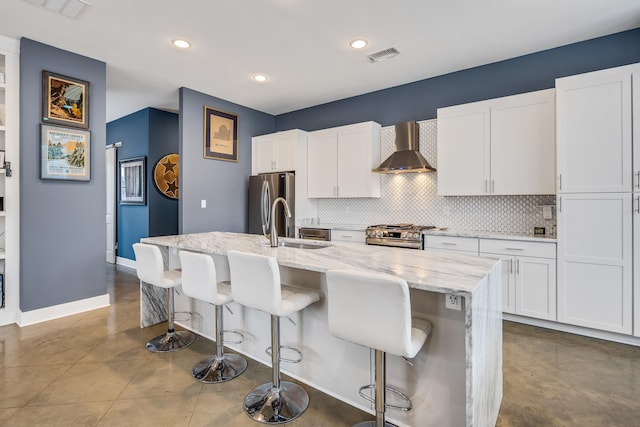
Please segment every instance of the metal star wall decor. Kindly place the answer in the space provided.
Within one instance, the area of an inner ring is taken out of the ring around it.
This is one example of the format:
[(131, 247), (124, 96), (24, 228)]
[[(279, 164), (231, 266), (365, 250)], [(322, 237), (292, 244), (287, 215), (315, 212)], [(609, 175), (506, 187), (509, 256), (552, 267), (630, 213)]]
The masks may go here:
[(179, 199), (179, 194), (178, 176), (179, 170), (179, 154), (167, 154), (157, 162), (154, 168), (154, 183), (159, 192), (170, 199)]

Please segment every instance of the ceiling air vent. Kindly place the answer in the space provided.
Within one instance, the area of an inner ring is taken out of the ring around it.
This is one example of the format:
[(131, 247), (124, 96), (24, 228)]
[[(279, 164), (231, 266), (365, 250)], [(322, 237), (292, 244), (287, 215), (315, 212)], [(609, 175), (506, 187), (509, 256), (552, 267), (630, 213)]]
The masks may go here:
[(371, 63), (380, 61), (392, 58), (399, 54), (400, 53), (396, 48), (392, 47), (368, 55), (369, 60)]

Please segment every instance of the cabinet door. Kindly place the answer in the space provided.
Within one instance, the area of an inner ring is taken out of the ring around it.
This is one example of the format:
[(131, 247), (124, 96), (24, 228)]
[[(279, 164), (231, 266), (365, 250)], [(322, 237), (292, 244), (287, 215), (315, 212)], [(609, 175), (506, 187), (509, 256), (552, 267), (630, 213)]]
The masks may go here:
[(296, 131), (288, 131), (286, 132), (279, 132), (275, 134), (274, 149), (274, 171), (281, 172), (292, 171), (296, 171), (296, 155), (297, 135)]
[(502, 312), (514, 314), (516, 313), (516, 294), (515, 271), (515, 266), (516, 258), (512, 256), (499, 255), (488, 253), (480, 253), (480, 256), (495, 257), (499, 256), (502, 262)]
[(490, 111), (488, 102), (480, 102), (466, 105), (438, 109), (437, 118), (437, 195), (484, 195), (489, 193), (490, 135)]
[(634, 308), (634, 335), (640, 337), (640, 192), (633, 194), (633, 249), (633, 266), (634, 276), (633, 280)]
[(552, 89), (497, 99), (491, 105), (491, 148), (490, 152), (491, 194), (504, 195), (555, 194), (555, 91)]
[(311, 132), (308, 135), (308, 197), (313, 198), (331, 198), (337, 196), (337, 130), (333, 129)]
[(362, 123), (338, 128), (337, 163), (337, 196), (346, 198), (365, 197), (380, 197), (380, 174), (371, 171), (379, 164), (379, 132), (378, 136), (377, 155), (378, 163), (373, 164), (374, 142), (374, 130), (371, 123)]
[(633, 191), (637, 191), (640, 192), (640, 71), (637, 72), (632, 75), (633, 85), (633, 156), (633, 174), (632, 181)]
[(255, 175), (261, 173), (268, 173), (274, 171), (275, 153), (275, 134), (270, 134), (268, 135), (263, 135), (252, 138), (252, 174)]
[(515, 257), (515, 304), (516, 314), (548, 320), (556, 321), (556, 261), (551, 259), (527, 257)]
[(631, 190), (631, 74), (628, 68), (621, 67), (564, 78), (556, 80), (557, 118), (557, 149), (558, 193), (597, 192), (622, 192)]
[(570, 194), (558, 196), (558, 223), (557, 227), (558, 251), (558, 305), (557, 309), (558, 321), (566, 323), (614, 332), (628, 334), (632, 332), (632, 193), (604, 193), (602, 194)]

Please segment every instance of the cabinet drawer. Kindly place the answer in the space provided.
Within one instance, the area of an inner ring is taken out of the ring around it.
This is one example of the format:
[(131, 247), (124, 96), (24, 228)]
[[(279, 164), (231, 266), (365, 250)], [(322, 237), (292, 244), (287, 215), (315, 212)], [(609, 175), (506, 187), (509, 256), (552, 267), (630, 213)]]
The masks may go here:
[(480, 239), (479, 246), (481, 252), (508, 255), (537, 257), (555, 259), (556, 257), (556, 244), (552, 242), (538, 242), (509, 240), (487, 239)]
[(331, 241), (347, 241), (359, 243), (365, 243), (365, 231), (348, 230), (332, 229), (331, 232)]
[(476, 238), (459, 237), (439, 236), (429, 236), (425, 236), (425, 248), (432, 249), (440, 249), (471, 252), (478, 254), (478, 239)]

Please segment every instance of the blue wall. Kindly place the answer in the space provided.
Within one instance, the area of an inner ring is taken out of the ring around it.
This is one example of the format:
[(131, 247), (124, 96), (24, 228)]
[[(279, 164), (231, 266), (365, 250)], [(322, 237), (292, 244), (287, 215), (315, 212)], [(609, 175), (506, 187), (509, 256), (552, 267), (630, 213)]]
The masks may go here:
[[(222, 231), (245, 232), (247, 227), (248, 176), (251, 172), (251, 136), (274, 132), (275, 126), (274, 116), (186, 88), (180, 88), (180, 176), (181, 196), (179, 201), (180, 233), (192, 233), (206, 231)], [(203, 122), (205, 105), (219, 110), (238, 115), (238, 162), (231, 162), (204, 158), (203, 153), (204, 128)], [(206, 200), (208, 206), (204, 209), (200, 208), (200, 200)]]
[[(106, 228), (105, 223), (106, 201), (105, 159), (106, 69), (105, 63), (23, 38), (20, 45), (20, 270), (20, 310), (28, 311), (107, 294), (105, 267)], [(39, 179), (40, 157), (39, 147), (42, 104), (42, 70), (50, 71), (90, 82), (89, 103), (89, 122), (91, 133), (91, 178), (90, 182), (43, 180)]]
[(435, 118), (437, 108), (555, 87), (556, 78), (633, 63), (640, 62), (640, 28), (628, 31), (473, 68), (412, 83), (283, 114), (276, 117), (276, 130), (285, 130), (297, 128), (309, 131), (358, 122), (373, 120), (385, 126), (409, 120), (423, 120)]
[[(117, 161), (138, 157), (146, 157), (146, 185), (147, 203), (143, 205), (121, 205), (118, 192), (116, 212), (117, 216), (116, 232), (118, 244), (117, 256), (135, 260), (132, 245), (144, 237), (174, 234), (178, 233), (178, 202), (167, 198), (161, 195), (153, 183), (152, 173), (156, 162), (166, 154), (178, 152), (178, 118), (176, 114), (150, 108), (146, 108), (114, 121), (107, 124), (107, 144), (121, 141), (123, 146), (117, 149)], [(119, 169), (118, 169), (117, 190), (120, 184)]]

